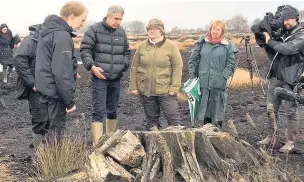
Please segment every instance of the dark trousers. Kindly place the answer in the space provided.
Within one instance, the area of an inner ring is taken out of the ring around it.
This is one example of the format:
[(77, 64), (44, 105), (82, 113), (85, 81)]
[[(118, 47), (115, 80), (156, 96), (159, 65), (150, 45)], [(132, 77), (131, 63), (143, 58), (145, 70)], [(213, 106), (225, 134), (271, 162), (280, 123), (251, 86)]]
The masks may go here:
[[(282, 99), (280, 98), (275, 97), (274, 93), (274, 89), (277, 87), (281, 87), (289, 90), (292, 91), (292, 89), (282, 81), (274, 77), (273, 77), (269, 79), (267, 97), (267, 104), (268, 124), (268, 134), (269, 136), (273, 136), (275, 131), (275, 126), (270, 116), (271, 112), (268, 111), (270, 111), (269, 104), (273, 104), (273, 111), (275, 115), (275, 118), (278, 122), (279, 116), (279, 109), (282, 103)], [(285, 101), (286, 113), (287, 121), (287, 139), (291, 141), (295, 141), (298, 133), (298, 127), (300, 118), (298, 108), (298, 103), (295, 101)]]
[(40, 97), (38, 93), (32, 90), (29, 90), (29, 95), (28, 99), (29, 105), (29, 111), (32, 117), (31, 121), (33, 133), (43, 135), (45, 135), (48, 131), (47, 126), (46, 128), (47, 122), (43, 121), (45, 120), (45, 115), (47, 115), (45, 105), (40, 103), (39, 99)]
[(55, 135), (60, 139), (64, 131), (66, 123), (66, 107), (63, 102), (59, 99), (47, 99), (41, 96), (40, 97), (39, 99), (40, 103), (40, 107), (39, 111), (41, 115), (39, 116), (43, 116), (42, 123), (39, 130), (44, 132), (44, 134), (48, 133), (51, 136)]
[(10, 73), (12, 71), (14, 67), (13, 64), (4, 64), (3, 66), (3, 70), (5, 69), (9, 69), (8, 70)]
[(147, 130), (149, 130), (154, 126), (160, 127), (160, 123), (159, 119), (161, 110), (163, 112), (164, 116), (168, 122), (170, 126), (182, 125), (182, 123), (180, 117), (178, 104), (176, 96), (165, 95), (163, 96), (152, 96), (148, 97), (141, 94), (140, 95), (140, 96), (144, 110), (146, 117), (146, 124)]
[(117, 119), (117, 111), (119, 98), (120, 90), (120, 79), (116, 80), (101, 80), (93, 76), (92, 79), (92, 86), (93, 94), (92, 92), (93, 100), (93, 119), (92, 117), (93, 122), (103, 122), (105, 116), (109, 119)]

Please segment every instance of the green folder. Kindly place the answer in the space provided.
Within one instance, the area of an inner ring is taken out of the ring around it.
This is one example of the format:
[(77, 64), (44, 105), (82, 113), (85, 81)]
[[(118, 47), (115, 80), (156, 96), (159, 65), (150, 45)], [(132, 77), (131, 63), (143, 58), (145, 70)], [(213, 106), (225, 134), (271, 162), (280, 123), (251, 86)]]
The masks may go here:
[(199, 78), (195, 78), (193, 79), (189, 79), (184, 83), (184, 87), (182, 89), (188, 96), (188, 102), (190, 110), (191, 121), (192, 127), (195, 127), (196, 122), (199, 109), (200, 103), (201, 94), (200, 89)]

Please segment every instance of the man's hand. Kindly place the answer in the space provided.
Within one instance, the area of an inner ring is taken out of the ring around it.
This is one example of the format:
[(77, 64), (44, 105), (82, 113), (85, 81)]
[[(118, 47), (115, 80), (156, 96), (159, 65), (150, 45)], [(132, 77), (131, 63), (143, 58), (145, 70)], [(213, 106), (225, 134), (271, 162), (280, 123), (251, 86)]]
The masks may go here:
[(77, 73), (77, 74), (76, 78), (79, 79), (81, 78), (80, 74)]
[(265, 39), (266, 45), (270, 39), (270, 36), (268, 32), (263, 32), (265, 36)]
[(138, 96), (139, 94), (138, 90), (133, 90), (129, 92), (133, 95), (134, 95)]
[(69, 113), (70, 113), (76, 110), (76, 105), (74, 105), (71, 109), (67, 109), (66, 107), (66, 112)]
[(37, 91), (34, 85), (33, 90), (36, 92)]
[(172, 96), (176, 95), (175, 94), (174, 92), (169, 92), (168, 94)]
[(105, 72), (99, 67), (97, 67), (93, 65), (91, 69), (92, 73), (99, 79), (106, 79), (104, 75), (101, 73)]

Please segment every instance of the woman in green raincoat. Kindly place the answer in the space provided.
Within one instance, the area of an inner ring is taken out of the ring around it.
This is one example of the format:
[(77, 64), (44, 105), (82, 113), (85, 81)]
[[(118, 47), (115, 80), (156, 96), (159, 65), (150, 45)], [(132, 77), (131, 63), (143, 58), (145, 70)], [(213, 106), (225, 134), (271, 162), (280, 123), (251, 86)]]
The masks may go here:
[(209, 33), (204, 37), (200, 38), (197, 43), (196, 43), (189, 60), (189, 74), (190, 78), (194, 78), (199, 77), (200, 83), (201, 95), (201, 99), (200, 106), (197, 119), (198, 125), (214, 122), (216, 126), (222, 127), (222, 123), (224, 120), (224, 116), (227, 99), (227, 89), (226, 87), (228, 78), (232, 75), (235, 69), (236, 65), (236, 58), (235, 54), (239, 51), (236, 47), (232, 42), (227, 40), (224, 36), (225, 29), (225, 25), (223, 21), (216, 21), (212, 23), (209, 29)]

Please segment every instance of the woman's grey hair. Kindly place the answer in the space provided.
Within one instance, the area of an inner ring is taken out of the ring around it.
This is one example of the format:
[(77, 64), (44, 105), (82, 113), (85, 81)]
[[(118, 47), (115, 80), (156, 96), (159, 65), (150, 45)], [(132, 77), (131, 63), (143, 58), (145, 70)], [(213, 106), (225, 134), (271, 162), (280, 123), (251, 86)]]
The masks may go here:
[(116, 13), (121, 13), (119, 14), (124, 15), (124, 8), (123, 8), (119, 5), (113, 5), (109, 7), (108, 10), (107, 15), (108, 15)]

